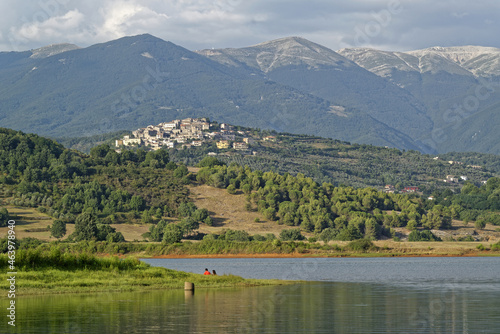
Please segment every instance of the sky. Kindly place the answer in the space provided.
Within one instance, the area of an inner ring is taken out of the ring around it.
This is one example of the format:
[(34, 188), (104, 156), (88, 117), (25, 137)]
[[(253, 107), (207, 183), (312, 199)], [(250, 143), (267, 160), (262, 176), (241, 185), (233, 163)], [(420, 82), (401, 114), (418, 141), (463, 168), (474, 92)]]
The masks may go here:
[(82, 47), (116, 39), (121, 37), (148, 33), (192, 50), (211, 48), (244, 47), (287, 36), (300, 36), (335, 50), (351, 47), (368, 47), (391, 51), (405, 51), (437, 46), (450, 46), (473, 45), (500, 47), (498, 33), (500, 26), (500, 1), (494, 0), (303, 0), (87, 0), (2, 0), (0, 4), (0, 51), (22, 51), (59, 43), (72, 43)]

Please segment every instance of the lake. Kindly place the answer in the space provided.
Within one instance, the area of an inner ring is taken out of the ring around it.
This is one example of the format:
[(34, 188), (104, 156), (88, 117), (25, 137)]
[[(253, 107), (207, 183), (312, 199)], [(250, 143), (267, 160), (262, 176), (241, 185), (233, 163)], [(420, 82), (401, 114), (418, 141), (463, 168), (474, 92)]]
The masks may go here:
[(26, 333), (500, 333), (500, 258), (334, 258), (300, 259), (280, 259), (148, 259), (144, 261), (156, 266), (164, 266), (172, 269), (202, 273), (205, 267), (216, 270), (220, 274), (234, 274), (249, 278), (273, 278), (311, 281), (286, 286), (245, 288), (197, 289), (194, 294), (182, 291), (159, 291), (136, 293), (114, 293), (87, 295), (42, 296), (17, 298), (17, 326), (9, 332)]

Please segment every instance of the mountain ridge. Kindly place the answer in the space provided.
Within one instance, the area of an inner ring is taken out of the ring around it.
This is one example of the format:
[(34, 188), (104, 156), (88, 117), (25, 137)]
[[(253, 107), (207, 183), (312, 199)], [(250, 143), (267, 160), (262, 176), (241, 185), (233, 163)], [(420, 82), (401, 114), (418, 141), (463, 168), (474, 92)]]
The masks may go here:
[[(298, 133), (320, 134), (326, 137), (334, 136), (344, 140), (366, 143), (375, 142), (382, 146), (419, 148), (405, 135), (391, 128), (362, 112), (349, 110), (347, 116), (331, 113), (332, 102), (258, 76), (252, 76), (247, 68), (233, 69), (170, 42), (145, 34), (94, 45), (86, 48), (68, 51), (44, 58), (31, 59), (25, 55), (19, 65), (0, 72), (4, 80), (0, 84), (0, 118), (2, 126), (58, 137), (97, 134), (135, 128), (171, 119), (201, 116), (206, 116), (225, 122)], [(6, 112), (12, 108), (16, 113)]]
[[(471, 133), (479, 132), (482, 123), (499, 109), (500, 91), (495, 85), (500, 82), (500, 58), (496, 55), (500, 49), (472, 46), (449, 48), (436, 47), (406, 52), (393, 52), (362, 48), (335, 51), (300, 37), (287, 37), (257, 44), (249, 47), (192, 51), (148, 34), (119, 39), (82, 48), (69, 44), (58, 44), (24, 52), (0, 52), (0, 125), (20, 130), (58, 137), (97, 134), (144, 126), (167, 119), (207, 116), (225, 122), (294, 133), (314, 134), (353, 142), (416, 150), (428, 153), (446, 152), (462, 145), (463, 149), (480, 147), (487, 153), (500, 153), (496, 145), (478, 145), (455, 133), (454, 119), (461, 116), (459, 107), (466, 110)], [(444, 131), (442, 138), (456, 138), (458, 142), (433, 140), (435, 131)], [(489, 136), (492, 142), (500, 141), (500, 134), (492, 133), (483, 134)], [(474, 97), (480, 101), (471, 108), (467, 103)], [(489, 80), (489, 86), (482, 88), (483, 79)], [(485, 99), (476, 98), (478, 88)]]

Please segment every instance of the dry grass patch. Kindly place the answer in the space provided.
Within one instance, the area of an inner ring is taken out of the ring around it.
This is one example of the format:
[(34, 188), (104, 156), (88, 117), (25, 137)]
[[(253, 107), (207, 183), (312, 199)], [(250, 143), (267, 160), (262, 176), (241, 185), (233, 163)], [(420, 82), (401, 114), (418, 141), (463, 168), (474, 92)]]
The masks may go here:
[(124, 237), (126, 241), (132, 241), (136, 240), (140, 241), (144, 240), (143, 234), (149, 231), (149, 228), (151, 224), (144, 224), (140, 225), (134, 224), (109, 224), (114, 228), (115, 228), (117, 232), (121, 232)]
[[(190, 196), (198, 208), (206, 208), (214, 220), (214, 226), (211, 227), (201, 223), (199, 231), (202, 233), (217, 233), (223, 229), (244, 230), (251, 234), (261, 234), (272, 233), (278, 236), (283, 229), (295, 228), (290, 226), (279, 225), (275, 222), (266, 220), (259, 212), (249, 212), (245, 210), (245, 195), (241, 193), (233, 195), (229, 194), (225, 189), (214, 188), (206, 185), (189, 186)], [(260, 222), (254, 222), (257, 217)]]

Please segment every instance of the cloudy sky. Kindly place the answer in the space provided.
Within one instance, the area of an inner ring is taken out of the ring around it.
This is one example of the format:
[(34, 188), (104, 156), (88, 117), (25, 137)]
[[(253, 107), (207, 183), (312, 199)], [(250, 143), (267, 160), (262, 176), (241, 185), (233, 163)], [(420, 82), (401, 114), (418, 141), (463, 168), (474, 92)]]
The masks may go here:
[(285, 36), (300, 36), (334, 49), (359, 46), (402, 51), (437, 46), (476, 45), (500, 47), (498, 32), (500, 25), (500, 1), (494, 0), (323, 0), (108, 0), (2, 0), (0, 4), (0, 51), (21, 51), (56, 43), (69, 42), (83, 47), (129, 35), (148, 33), (183, 46), (191, 50), (207, 48), (242, 47)]

